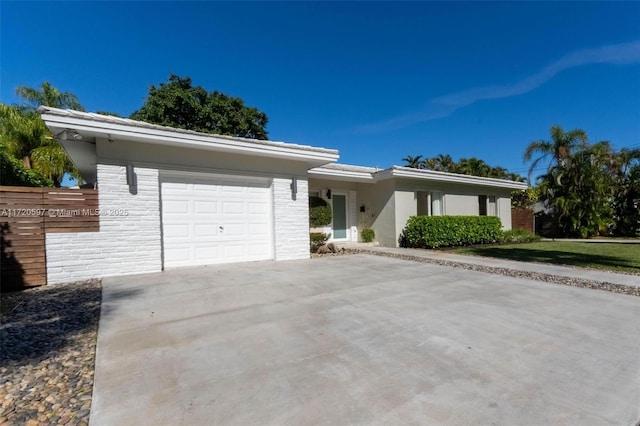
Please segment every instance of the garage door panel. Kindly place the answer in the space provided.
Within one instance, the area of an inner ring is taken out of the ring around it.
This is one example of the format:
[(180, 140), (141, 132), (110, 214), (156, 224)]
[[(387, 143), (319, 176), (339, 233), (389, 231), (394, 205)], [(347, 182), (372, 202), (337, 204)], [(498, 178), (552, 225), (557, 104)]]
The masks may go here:
[(268, 203), (264, 202), (251, 202), (247, 203), (247, 213), (253, 215), (267, 215), (269, 207)]
[(185, 224), (164, 224), (163, 229), (163, 234), (165, 238), (179, 238), (184, 236), (188, 237), (190, 233), (189, 230), (189, 225)]
[(271, 259), (273, 255), (271, 200), (271, 184), (269, 180), (222, 178), (214, 176), (208, 177), (181, 177), (161, 176), (161, 185), (164, 261), (164, 267), (173, 267), (242, 261)]
[(242, 202), (223, 202), (222, 205), (222, 214), (225, 215), (243, 214), (244, 212), (244, 203)]
[(194, 250), (194, 255), (195, 259), (202, 261), (207, 261), (210, 259), (216, 259), (220, 257), (219, 254), (220, 248), (216, 246), (211, 246), (204, 248), (198, 248)]
[(163, 208), (167, 213), (174, 214), (180, 214), (178, 213), (186, 214), (189, 210), (189, 206), (187, 202), (179, 200), (169, 201), (163, 204)]
[(270, 231), (270, 226), (266, 223), (261, 224), (254, 223), (250, 224), (249, 223), (248, 231), (249, 235), (268, 235)]
[(218, 211), (218, 203), (216, 202), (194, 201), (193, 205), (195, 209), (193, 209), (195, 214), (216, 214)]
[(219, 232), (219, 227), (215, 224), (195, 224), (194, 229), (194, 235), (197, 238), (217, 237)]

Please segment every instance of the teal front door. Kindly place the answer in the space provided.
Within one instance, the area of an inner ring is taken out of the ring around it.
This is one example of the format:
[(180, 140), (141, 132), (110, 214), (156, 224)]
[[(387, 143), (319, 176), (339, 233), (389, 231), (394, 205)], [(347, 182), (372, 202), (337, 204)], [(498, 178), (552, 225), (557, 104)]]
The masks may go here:
[(334, 194), (332, 198), (333, 210), (333, 239), (347, 239), (347, 216), (346, 195)]

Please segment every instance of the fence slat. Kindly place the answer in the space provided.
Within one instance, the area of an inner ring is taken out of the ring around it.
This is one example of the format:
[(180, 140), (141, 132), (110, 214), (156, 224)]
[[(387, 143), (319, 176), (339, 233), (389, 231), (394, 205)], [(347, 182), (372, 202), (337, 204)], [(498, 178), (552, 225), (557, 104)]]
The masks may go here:
[(2, 237), (2, 255), (1, 274), (3, 290), (28, 286), (45, 285), (47, 281), (46, 270), (46, 254), (45, 233), (98, 232), (100, 219), (98, 215), (92, 215), (99, 207), (98, 191), (93, 189), (37, 188), (0, 186), (0, 229)]

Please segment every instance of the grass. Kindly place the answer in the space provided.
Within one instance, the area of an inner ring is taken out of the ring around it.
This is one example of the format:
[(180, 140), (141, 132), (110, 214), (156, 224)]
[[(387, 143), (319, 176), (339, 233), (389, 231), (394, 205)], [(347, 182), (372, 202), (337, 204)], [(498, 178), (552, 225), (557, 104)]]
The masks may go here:
[(455, 249), (455, 253), (498, 258), (520, 261), (544, 263), (582, 267), (602, 270), (640, 274), (640, 244), (603, 243), (565, 242), (541, 242), (492, 246), (478, 246)]

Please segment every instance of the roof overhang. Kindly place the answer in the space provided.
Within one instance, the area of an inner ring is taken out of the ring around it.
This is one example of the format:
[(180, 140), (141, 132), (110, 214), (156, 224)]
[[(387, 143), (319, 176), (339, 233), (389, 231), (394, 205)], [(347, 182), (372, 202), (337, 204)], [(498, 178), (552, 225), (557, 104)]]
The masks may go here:
[(524, 190), (528, 188), (527, 184), (522, 182), (518, 182), (502, 179), (491, 178), (474, 176), (411, 168), (405, 167), (394, 166), (376, 173), (376, 180), (383, 180), (393, 178), (404, 178), (438, 182), (455, 183), (469, 185), (500, 188), (515, 190)]
[(95, 144), (97, 139), (118, 140), (149, 144), (228, 153), (303, 162), (308, 169), (335, 162), (339, 156), (339, 151), (295, 144), (230, 137), (196, 132), (145, 123), (127, 119), (46, 107), (40, 107), (39, 111), (44, 121), (55, 137), (61, 144), (84, 176), (91, 168), (95, 169)]
[(309, 178), (320, 178), (330, 180), (353, 182), (361, 182), (374, 183), (380, 181), (396, 178), (401, 178), (427, 182), (439, 182), (450, 183), (517, 190), (524, 190), (529, 186), (525, 183), (507, 180), (474, 176), (395, 166), (387, 169), (381, 170), (356, 166), (332, 164), (326, 166), (314, 168), (309, 171)]
[(342, 181), (355, 182), (367, 182), (371, 183), (375, 181), (374, 175), (370, 172), (346, 170), (340, 170), (323, 167), (318, 167), (309, 170), (309, 177), (321, 179)]

